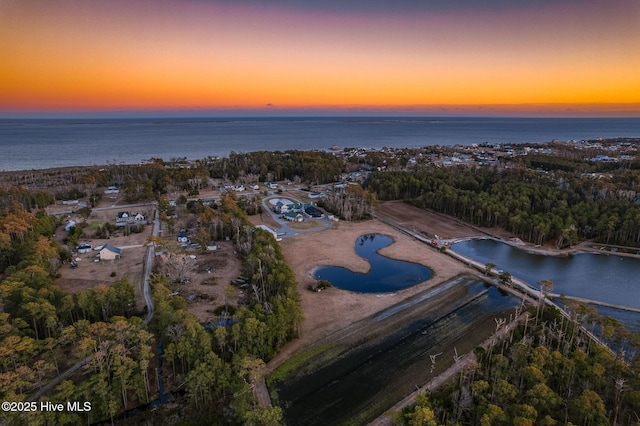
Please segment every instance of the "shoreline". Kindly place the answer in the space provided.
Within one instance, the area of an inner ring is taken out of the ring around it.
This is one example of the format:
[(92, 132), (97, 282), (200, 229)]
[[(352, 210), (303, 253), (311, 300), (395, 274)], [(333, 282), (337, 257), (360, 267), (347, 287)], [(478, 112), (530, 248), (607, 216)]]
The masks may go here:
[[(640, 117), (565, 117), (561, 118), (529, 117), (471, 117), (451, 116), (445, 117), (411, 116), (369, 117), (365, 114), (358, 117), (365, 120), (355, 120), (346, 116), (322, 117), (256, 117), (212, 118), (98, 119), (94, 122), (82, 123), (80, 132), (72, 125), (57, 126), (53, 129), (43, 129), (39, 127), (70, 119), (17, 119), (0, 120), (0, 126), (8, 133), (0, 143), (5, 152), (4, 162), (0, 160), (0, 173), (15, 173), (85, 167), (107, 167), (111, 165), (138, 165), (155, 158), (168, 162), (179, 155), (191, 163), (212, 157), (228, 158), (232, 152), (246, 153), (262, 151), (282, 152), (287, 150), (318, 151), (337, 153), (347, 149), (360, 149), (378, 151), (388, 148), (395, 149), (423, 149), (429, 147), (453, 148), (458, 145), (468, 147), (490, 143), (497, 145), (544, 145), (556, 142), (577, 144), (581, 141), (640, 140)], [(527, 129), (517, 124), (523, 120), (530, 122), (565, 122), (551, 131), (542, 125)], [(174, 148), (184, 141), (185, 124), (191, 131), (190, 144), (179, 152)], [(110, 144), (110, 153), (98, 154), (90, 146), (94, 143)], [(260, 126), (236, 126), (231, 134), (225, 125), (230, 122), (262, 123)], [(301, 130), (312, 136), (302, 139), (290, 135)], [(576, 128), (576, 120), (593, 124)], [(626, 126), (610, 126), (611, 121), (625, 122)], [(131, 123), (145, 124), (132, 130)], [(501, 136), (506, 130), (511, 132), (509, 137)], [(106, 120), (112, 124), (106, 128), (102, 125)], [(610, 128), (604, 136), (601, 128)], [(21, 122), (22, 126), (11, 126), (17, 121)], [(334, 146), (344, 147), (340, 150), (331, 150)], [(64, 153), (74, 152), (73, 159)], [(37, 136), (43, 130), (46, 137)], [(420, 130), (420, 136), (416, 136), (416, 129)], [(412, 126), (406, 126), (407, 118)]]
[[(612, 255), (635, 258), (640, 258), (640, 254), (628, 253), (617, 251), (614, 252), (601, 249), (600, 250), (593, 247), (586, 247), (586, 245), (597, 245), (605, 247), (610, 247), (614, 248), (619, 246), (583, 241), (567, 249), (556, 249), (549, 247), (527, 247), (527, 243), (523, 245), (516, 244), (504, 239), (493, 237), (487, 237), (509, 245), (510, 246), (531, 254), (538, 254), (547, 256), (566, 257), (584, 253), (606, 255)], [(635, 249), (640, 253), (640, 248)]]

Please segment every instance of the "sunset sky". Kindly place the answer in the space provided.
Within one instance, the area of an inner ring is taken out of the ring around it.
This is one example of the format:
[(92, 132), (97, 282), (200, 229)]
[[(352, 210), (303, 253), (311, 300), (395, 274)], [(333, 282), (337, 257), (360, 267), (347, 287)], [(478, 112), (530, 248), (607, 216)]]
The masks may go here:
[(0, 115), (100, 111), (307, 111), (370, 112), (389, 111), (414, 113), (487, 111), (497, 113), (640, 116), (640, 0), (395, 0), (327, 0), (224, 1), (208, 0), (0, 0)]

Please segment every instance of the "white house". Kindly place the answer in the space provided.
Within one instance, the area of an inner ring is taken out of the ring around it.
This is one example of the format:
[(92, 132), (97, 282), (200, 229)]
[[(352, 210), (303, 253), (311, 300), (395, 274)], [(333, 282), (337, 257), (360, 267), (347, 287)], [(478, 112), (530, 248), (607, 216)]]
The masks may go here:
[(302, 214), (298, 212), (290, 211), (283, 213), (283, 218), (284, 218), (289, 221), (294, 222), (302, 222), (304, 219)]
[(121, 211), (123, 212), (118, 212), (116, 218), (116, 226), (124, 226), (132, 220), (131, 214), (130, 213), (126, 211)]
[(141, 213), (137, 213), (133, 218), (133, 222), (136, 223), (146, 223), (146, 219), (144, 215)]

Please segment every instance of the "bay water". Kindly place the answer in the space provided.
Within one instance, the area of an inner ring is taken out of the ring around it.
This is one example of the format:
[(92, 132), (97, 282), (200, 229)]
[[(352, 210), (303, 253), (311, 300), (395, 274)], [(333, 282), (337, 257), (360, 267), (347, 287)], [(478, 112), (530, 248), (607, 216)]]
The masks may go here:
[(640, 118), (527, 118), (403, 117), (296, 117), (290, 118), (270, 117), (266, 118), (157, 118), (0, 120), (0, 171), (10, 171), (86, 165), (131, 164), (154, 158), (169, 160), (173, 158), (201, 159), (211, 156), (227, 156), (232, 152), (307, 150), (327, 150), (331, 147), (408, 148), (439, 145), (446, 146), (491, 143), (541, 143), (557, 140), (563, 141), (622, 137), (640, 137)]

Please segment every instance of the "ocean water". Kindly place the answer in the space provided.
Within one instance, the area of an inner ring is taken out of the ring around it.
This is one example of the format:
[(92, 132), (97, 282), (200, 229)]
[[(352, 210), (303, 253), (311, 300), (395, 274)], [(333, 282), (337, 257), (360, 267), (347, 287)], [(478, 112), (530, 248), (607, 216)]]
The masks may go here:
[(186, 118), (165, 119), (69, 119), (47, 120), (0, 120), (0, 171), (26, 170), (79, 165), (104, 165), (118, 163), (136, 163), (153, 158), (169, 159), (174, 158), (200, 159), (210, 156), (226, 156), (233, 152), (301, 150), (327, 150), (330, 146), (371, 148), (469, 145), (475, 143), (542, 143), (554, 140), (575, 140), (622, 137), (640, 137), (640, 118), (557, 118), (465, 118), (461, 117), (433, 118), (353, 118), (305, 118), (248, 118), (228, 119)]

